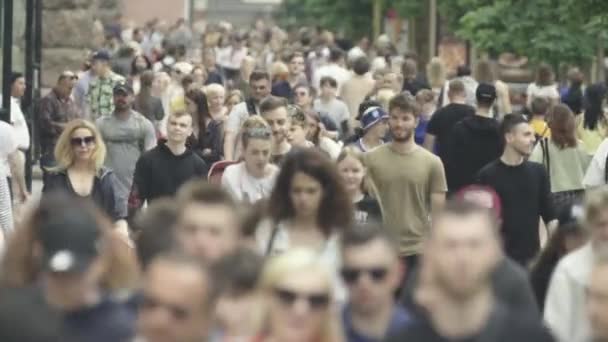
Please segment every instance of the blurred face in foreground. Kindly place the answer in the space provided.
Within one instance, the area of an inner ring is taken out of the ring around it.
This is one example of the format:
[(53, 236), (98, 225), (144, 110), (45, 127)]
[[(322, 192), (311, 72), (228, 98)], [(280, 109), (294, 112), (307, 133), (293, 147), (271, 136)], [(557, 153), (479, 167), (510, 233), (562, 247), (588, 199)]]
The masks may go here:
[(432, 236), (428, 243), (428, 249), (425, 253), (425, 260), (433, 271), (435, 285), (447, 296), (456, 300), (465, 300), (477, 294), (489, 285), (489, 278), (500, 258), (500, 250), (497, 237), (489, 217), (480, 212), (461, 215), (446, 213), (439, 217), (434, 223)]
[(312, 269), (308, 272), (299, 271), (290, 273), (278, 282), (271, 291), (269, 301), (269, 312), (268, 321), (270, 325), (271, 335), (278, 340), (294, 342), (306, 342), (318, 340), (330, 312), (330, 287), (323, 274), (317, 270)]

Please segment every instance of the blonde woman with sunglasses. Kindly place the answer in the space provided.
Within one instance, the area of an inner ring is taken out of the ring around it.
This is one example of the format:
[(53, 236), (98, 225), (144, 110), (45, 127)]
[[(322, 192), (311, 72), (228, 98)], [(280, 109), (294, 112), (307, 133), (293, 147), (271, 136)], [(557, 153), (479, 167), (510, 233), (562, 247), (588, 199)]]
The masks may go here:
[(109, 217), (115, 222), (123, 220), (127, 215), (127, 208), (120, 207), (116, 197), (115, 186), (117, 179), (111, 170), (103, 166), (106, 154), (106, 148), (98, 130), (90, 121), (78, 119), (69, 122), (58, 139), (54, 152), (57, 163), (56, 167), (48, 169), (49, 175), (43, 189), (43, 194), (58, 191), (62, 191), (82, 199), (91, 200)]

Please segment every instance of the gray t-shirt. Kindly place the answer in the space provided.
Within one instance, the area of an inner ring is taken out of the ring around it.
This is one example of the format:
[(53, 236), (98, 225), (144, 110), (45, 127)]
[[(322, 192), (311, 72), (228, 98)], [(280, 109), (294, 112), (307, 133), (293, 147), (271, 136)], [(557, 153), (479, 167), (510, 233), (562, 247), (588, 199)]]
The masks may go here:
[(100, 131), (106, 145), (107, 151), (105, 165), (113, 170), (118, 180), (116, 187), (117, 197), (126, 208), (131, 187), (136, 163), (142, 153), (156, 146), (156, 140), (155, 131), (152, 123), (138, 112), (132, 111), (126, 119), (117, 118), (116, 115), (101, 117), (96, 121), (97, 126)]
[(324, 102), (320, 99), (317, 99), (314, 101), (313, 108), (318, 111), (324, 112), (334, 121), (340, 132), (342, 132), (342, 123), (349, 120), (350, 116), (348, 108), (346, 104), (341, 100), (335, 98), (328, 102)]

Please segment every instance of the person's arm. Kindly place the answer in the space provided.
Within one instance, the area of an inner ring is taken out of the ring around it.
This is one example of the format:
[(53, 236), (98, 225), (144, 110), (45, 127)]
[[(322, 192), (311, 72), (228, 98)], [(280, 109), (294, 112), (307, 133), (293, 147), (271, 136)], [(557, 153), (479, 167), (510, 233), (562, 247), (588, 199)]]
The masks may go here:
[(540, 179), (540, 197), (541, 195), (540, 216), (542, 217), (547, 229), (548, 237), (550, 236), (557, 227), (558, 223), (557, 216), (555, 211), (555, 207), (553, 203), (550, 182), (549, 178), (543, 166), (539, 167)]
[(433, 152), (436, 138), (435, 135), (431, 134), (427, 132), (424, 139), (423, 146), (426, 149), (431, 152)]
[(573, 288), (570, 279), (559, 263), (552, 276), (549, 286), (545, 301), (543, 320), (552, 333), (557, 337), (558, 341), (573, 341), (574, 337), (572, 333), (572, 325), (579, 321), (573, 315), (572, 309), (580, 306), (580, 303), (575, 303), (574, 294), (579, 292)]
[(207, 128), (213, 131), (211, 133), (212, 138), (211, 141), (211, 145), (208, 147), (210, 152), (204, 157), (210, 162), (216, 162), (221, 160), (222, 154), (224, 150), (224, 123), (214, 123)]
[(501, 105), (503, 113), (500, 113), (504, 116), (506, 114), (512, 113), (512, 108), (510, 98), (510, 94), (509, 89), (507, 84), (501, 81), (499, 81), (500, 87), (499, 91), (501, 96), (499, 98), (501, 101)]
[(141, 208), (146, 200), (148, 199), (147, 192), (148, 187), (146, 173), (147, 168), (145, 164), (145, 159), (141, 157), (137, 161), (133, 178), (132, 186), (128, 198), (127, 217), (130, 223)]
[(156, 132), (154, 126), (151, 121), (147, 120), (144, 120), (145, 124), (144, 146), (144, 150), (147, 151), (153, 148), (157, 145)]
[(447, 185), (444, 168), (442, 163), (438, 157), (434, 157), (434, 161), (432, 166), (431, 175), (431, 210), (432, 217), (436, 217), (436, 216), (443, 208), (445, 204), (446, 199)]
[(50, 136), (60, 134), (63, 126), (59, 123), (52, 120), (52, 114), (54, 110), (52, 103), (47, 97), (40, 100), (39, 113), (39, 123), (40, 133), (44, 135)]
[(25, 202), (28, 198), (30, 194), (27, 190), (25, 179), (25, 158), (23, 152), (16, 150), (9, 154), (8, 157), (9, 166), (11, 170), (12, 178), (13, 183), (16, 185), (18, 192), (18, 197), (21, 202)]

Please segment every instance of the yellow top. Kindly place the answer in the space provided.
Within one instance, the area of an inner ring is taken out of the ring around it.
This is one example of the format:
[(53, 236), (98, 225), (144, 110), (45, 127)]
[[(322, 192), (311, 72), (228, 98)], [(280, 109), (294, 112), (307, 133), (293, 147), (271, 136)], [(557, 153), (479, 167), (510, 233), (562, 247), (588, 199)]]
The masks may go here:
[(533, 118), (530, 122), (530, 124), (533, 128), (536, 135), (541, 137), (544, 138), (548, 138), (552, 135), (550, 129), (545, 121), (541, 119), (537, 119)]

